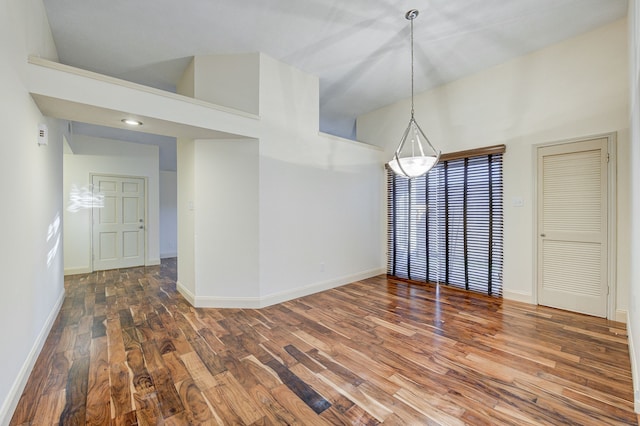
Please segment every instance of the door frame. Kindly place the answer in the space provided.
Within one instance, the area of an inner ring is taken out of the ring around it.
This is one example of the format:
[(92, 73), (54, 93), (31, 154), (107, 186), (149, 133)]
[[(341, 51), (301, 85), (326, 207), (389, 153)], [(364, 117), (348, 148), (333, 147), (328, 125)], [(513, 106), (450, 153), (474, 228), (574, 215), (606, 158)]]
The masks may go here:
[(532, 145), (533, 181), (533, 196), (532, 208), (533, 224), (532, 228), (533, 234), (533, 289), (532, 293), (534, 303), (538, 306), (538, 252), (539, 248), (538, 239), (538, 154), (540, 148), (606, 138), (608, 151), (607, 178), (607, 257), (607, 276), (608, 284), (607, 307), (607, 319), (626, 323), (626, 313), (621, 313), (619, 319), (617, 313), (617, 211), (617, 132), (606, 133), (542, 143)]
[[(89, 180), (92, 193), (93, 195), (93, 180), (94, 176), (100, 176), (118, 178), (123, 178), (142, 179), (144, 183), (144, 263), (145, 267), (148, 263), (148, 178), (145, 176), (123, 175), (108, 173), (103, 173), (91, 172), (89, 175)], [(94, 208), (91, 208), (91, 211), (89, 224), (90, 246), (90, 272), (95, 272), (94, 263), (95, 259), (94, 252), (94, 243), (93, 239), (94, 223), (95, 218), (94, 215)]]

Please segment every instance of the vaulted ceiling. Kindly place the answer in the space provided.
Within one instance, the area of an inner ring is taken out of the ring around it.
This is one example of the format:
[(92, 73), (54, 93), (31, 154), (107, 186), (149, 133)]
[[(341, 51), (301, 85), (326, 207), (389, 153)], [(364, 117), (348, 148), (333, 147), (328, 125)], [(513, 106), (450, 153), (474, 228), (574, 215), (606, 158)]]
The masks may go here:
[(627, 11), (627, 0), (417, 0), (413, 2), (393, 0), (135, 0), (113, 0), (100, 2), (81, 0), (44, 0), (61, 63), (172, 91), (192, 56), (197, 55), (261, 52), (319, 77), (320, 91), (321, 131), (354, 138), (354, 119), (359, 115), (410, 96), (410, 58), (409, 23), (404, 17), (406, 11), (416, 7), (421, 15), (414, 21), (416, 92), (420, 92), (593, 29), (624, 17)]

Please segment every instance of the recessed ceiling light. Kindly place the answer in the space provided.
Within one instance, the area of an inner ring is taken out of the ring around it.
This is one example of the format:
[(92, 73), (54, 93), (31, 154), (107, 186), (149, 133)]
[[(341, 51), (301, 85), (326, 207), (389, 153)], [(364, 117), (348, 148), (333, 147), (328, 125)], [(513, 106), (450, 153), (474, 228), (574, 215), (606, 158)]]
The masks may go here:
[(140, 121), (134, 119), (126, 118), (127, 119), (122, 119), (121, 121), (126, 124), (132, 126), (141, 126), (143, 123)]

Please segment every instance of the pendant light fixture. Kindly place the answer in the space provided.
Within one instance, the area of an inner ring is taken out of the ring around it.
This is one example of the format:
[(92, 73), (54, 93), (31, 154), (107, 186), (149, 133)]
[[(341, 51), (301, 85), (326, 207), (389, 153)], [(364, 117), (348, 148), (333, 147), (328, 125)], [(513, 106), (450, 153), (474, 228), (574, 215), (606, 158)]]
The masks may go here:
[(414, 50), (413, 21), (419, 14), (418, 10), (412, 9), (405, 14), (405, 18), (410, 21), (411, 31), (411, 116), (408, 125), (403, 134), (402, 138), (393, 158), (388, 164), (392, 171), (397, 174), (411, 179), (428, 173), (438, 162), (440, 155), (440, 151), (436, 150), (424, 133), (416, 121), (414, 115)]

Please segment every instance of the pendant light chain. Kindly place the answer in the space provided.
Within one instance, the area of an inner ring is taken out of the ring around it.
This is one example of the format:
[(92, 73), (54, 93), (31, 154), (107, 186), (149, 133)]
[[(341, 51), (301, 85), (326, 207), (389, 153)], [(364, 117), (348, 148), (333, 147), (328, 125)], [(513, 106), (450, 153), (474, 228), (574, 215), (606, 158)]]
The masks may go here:
[(411, 36), (411, 118), (414, 119), (414, 46), (413, 23), (413, 16), (410, 20)]

